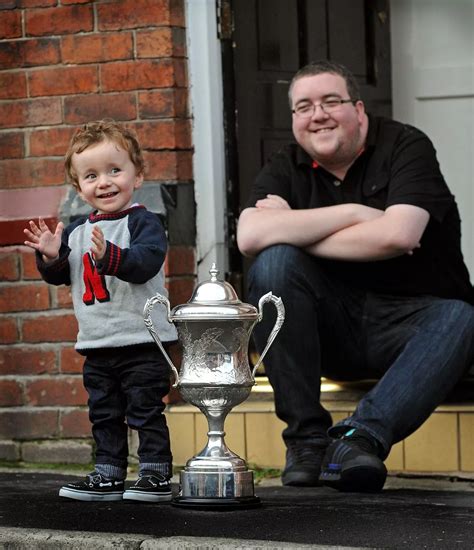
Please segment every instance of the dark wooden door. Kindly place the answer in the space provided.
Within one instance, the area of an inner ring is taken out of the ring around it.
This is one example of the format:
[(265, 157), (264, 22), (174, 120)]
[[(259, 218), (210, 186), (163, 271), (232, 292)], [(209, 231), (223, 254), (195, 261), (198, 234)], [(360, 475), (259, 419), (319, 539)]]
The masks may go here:
[(221, 1), (227, 8), (227, 38), (223, 35), (224, 85), (228, 187), (228, 220), (231, 279), (245, 297), (245, 274), (249, 264), (238, 252), (235, 241), (235, 221), (246, 201), (255, 177), (270, 154), (292, 139), (290, 110), (288, 100), (288, 85), (295, 72), (308, 62), (320, 59), (330, 59), (344, 64), (355, 74), (359, 82), (363, 98), (369, 111), (387, 116), (391, 115), (389, 0), (235, 0), (229, 2)]

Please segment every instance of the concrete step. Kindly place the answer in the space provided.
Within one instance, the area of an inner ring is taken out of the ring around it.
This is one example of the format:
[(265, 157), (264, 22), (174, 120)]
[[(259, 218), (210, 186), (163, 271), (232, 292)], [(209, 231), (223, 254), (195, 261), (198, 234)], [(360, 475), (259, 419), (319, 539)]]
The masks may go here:
[[(395, 445), (386, 461), (389, 472), (419, 475), (438, 475), (474, 479), (474, 400), (454, 400), (454, 395), (447, 402), (439, 406), (422, 426), (405, 440)], [(263, 468), (283, 468), (285, 459), (285, 448), (280, 434), (285, 425), (275, 416), (272, 388), (265, 377), (257, 377), (257, 383), (249, 398), (230, 413), (225, 424), (227, 446), (250, 464)], [(203, 414), (195, 407), (182, 402), (167, 405), (166, 413), (169, 426), (175, 465), (182, 465), (206, 445), (207, 421)], [(360, 398), (374, 383), (369, 381), (342, 384), (326, 380), (322, 387), (323, 404), (336, 422), (350, 415), (355, 408)]]

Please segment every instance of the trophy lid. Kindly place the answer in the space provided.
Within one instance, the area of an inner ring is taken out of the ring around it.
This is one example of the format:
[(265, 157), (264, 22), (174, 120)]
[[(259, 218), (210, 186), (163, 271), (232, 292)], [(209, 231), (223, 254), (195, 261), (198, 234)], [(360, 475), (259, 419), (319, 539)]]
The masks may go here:
[(170, 319), (174, 321), (185, 321), (240, 319), (258, 319), (258, 313), (257, 308), (249, 304), (244, 303), (240, 301), (233, 287), (229, 283), (216, 279), (219, 272), (214, 262), (209, 271), (211, 278), (208, 280), (204, 281), (197, 286), (187, 304), (179, 305), (174, 308), (171, 312)]

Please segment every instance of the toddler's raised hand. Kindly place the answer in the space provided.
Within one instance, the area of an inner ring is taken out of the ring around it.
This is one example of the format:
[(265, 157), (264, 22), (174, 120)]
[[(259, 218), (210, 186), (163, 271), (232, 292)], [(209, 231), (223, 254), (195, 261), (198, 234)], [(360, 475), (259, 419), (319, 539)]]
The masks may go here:
[(61, 237), (64, 225), (61, 221), (57, 225), (54, 233), (53, 234), (42, 218), (39, 218), (37, 226), (34, 221), (29, 221), (29, 229), (24, 229), (25, 234), (29, 240), (24, 242), (25, 245), (41, 253), (45, 262), (52, 262), (58, 258), (61, 245)]
[(106, 251), (106, 241), (103, 234), (102, 230), (98, 226), (94, 226), (92, 232), (91, 240), (92, 240), (91, 252), (93, 253), (95, 259), (99, 261), (103, 259)]

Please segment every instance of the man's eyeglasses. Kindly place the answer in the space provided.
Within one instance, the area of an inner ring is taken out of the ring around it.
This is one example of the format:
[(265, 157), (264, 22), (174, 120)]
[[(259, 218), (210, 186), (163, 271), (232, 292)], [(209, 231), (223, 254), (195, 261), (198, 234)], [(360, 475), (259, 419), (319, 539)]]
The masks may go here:
[(338, 110), (343, 104), (347, 103), (351, 103), (355, 104), (356, 100), (350, 99), (332, 99), (318, 104), (312, 103), (305, 103), (298, 106), (294, 109), (292, 111), (295, 115), (301, 118), (309, 118), (313, 116), (315, 112), (317, 107), (320, 107), (324, 113), (329, 114)]

